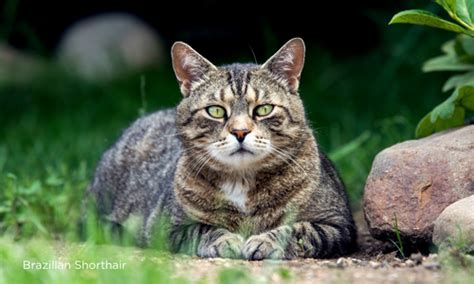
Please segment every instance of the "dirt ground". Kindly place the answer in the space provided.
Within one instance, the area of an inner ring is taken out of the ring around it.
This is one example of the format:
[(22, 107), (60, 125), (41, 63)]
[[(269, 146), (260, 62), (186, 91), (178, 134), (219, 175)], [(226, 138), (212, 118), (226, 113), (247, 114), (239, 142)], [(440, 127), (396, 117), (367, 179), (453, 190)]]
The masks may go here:
[[(180, 258), (173, 262), (177, 277), (182, 276), (189, 279), (209, 283), (226, 282), (222, 275), (222, 270), (226, 268), (230, 270), (231, 275), (233, 270), (246, 272), (238, 283), (362, 283), (452, 283), (452, 275), (442, 270), (438, 255), (434, 254), (427, 255), (415, 254), (404, 260), (397, 257), (396, 251), (388, 252), (387, 244), (382, 243), (372, 238), (369, 233), (362, 214), (360, 213), (355, 215), (359, 233), (359, 251), (347, 257), (325, 260), (306, 259), (287, 261), (262, 261), (250, 262), (242, 260), (214, 259)], [(468, 279), (466, 275), (457, 275), (457, 283), (474, 283), (474, 279)], [(231, 276), (233, 281), (238, 279), (238, 275)]]
[(240, 279), (242, 283), (269, 283), (378, 283), (449, 283), (448, 278), (440, 269), (439, 263), (431, 259), (424, 264), (415, 265), (413, 261), (400, 262), (380, 261), (375, 260), (367, 261), (349, 257), (332, 260), (301, 260), (273, 262), (264, 261), (253, 262), (218, 259), (207, 260), (197, 259), (176, 262), (174, 266), (177, 272), (177, 276), (182, 276), (192, 280), (202, 280), (206, 283), (216, 283), (223, 268), (238, 269), (248, 273), (249, 277)]

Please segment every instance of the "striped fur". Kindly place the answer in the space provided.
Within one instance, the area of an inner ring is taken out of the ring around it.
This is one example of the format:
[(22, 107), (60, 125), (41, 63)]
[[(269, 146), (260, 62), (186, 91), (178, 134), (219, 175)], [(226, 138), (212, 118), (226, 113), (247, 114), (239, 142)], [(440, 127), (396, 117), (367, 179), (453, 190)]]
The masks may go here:
[[(297, 91), (304, 58), (304, 45), (301, 39), (292, 39), (262, 66), (253, 64), (238, 64), (216, 67), (184, 43), (176, 43), (172, 50), (173, 66), (184, 97), (176, 109), (159, 111), (135, 122), (103, 156), (89, 190), (97, 199), (102, 217), (120, 225), (132, 214), (144, 216), (140, 239), (144, 245), (149, 244), (158, 218), (165, 215), (169, 216), (171, 225), (169, 231), (171, 249), (176, 252), (183, 252), (204, 257), (224, 257), (252, 259), (277, 258), (290, 259), (298, 257), (330, 257), (346, 254), (355, 248), (355, 229), (343, 185), (331, 163), (320, 150), (306, 119), (302, 102)], [(205, 108), (217, 104), (225, 109), (226, 117), (212, 118)], [(269, 115), (262, 117), (255, 114), (256, 107), (269, 103), (274, 107)], [(241, 142), (236, 139), (235, 129), (245, 129), (247, 134)]]

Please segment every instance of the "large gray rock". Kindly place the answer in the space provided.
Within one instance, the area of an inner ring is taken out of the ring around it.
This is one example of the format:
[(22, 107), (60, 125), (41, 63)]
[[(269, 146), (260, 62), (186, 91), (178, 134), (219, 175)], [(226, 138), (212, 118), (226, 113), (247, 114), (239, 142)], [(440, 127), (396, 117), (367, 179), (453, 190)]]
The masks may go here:
[[(405, 241), (417, 246), (428, 245), (431, 241), (434, 221), (445, 208), (458, 200), (474, 194), (474, 124), (460, 128), (439, 133), (422, 139), (403, 142), (386, 149), (377, 155), (366, 183), (364, 195), (364, 212), (371, 233), (375, 238), (396, 240), (394, 232), (398, 230)], [(395, 228), (395, 215), (398, 229)]]
[(71, 26), (64, 34), (61, 40), (57, 51), (59, 60), (75, 71), (84, 78), (90, 80), (97, 80), (110, 79), (128, 72), (161, 62), (163, 58), (163, 47), (160, 38), (154, 30), (139, 19), (129, 14), (114, 13), (97, 15), (80, 21)]
[(433, 237), (433, 243), (438, 246), (448, 245), (449, 246), (463, 246), (463, 249), (470, 251), (474, 251), (474, 195), (462, 199), (452, 204), (445, 208), (436, 220), (434, 224)]

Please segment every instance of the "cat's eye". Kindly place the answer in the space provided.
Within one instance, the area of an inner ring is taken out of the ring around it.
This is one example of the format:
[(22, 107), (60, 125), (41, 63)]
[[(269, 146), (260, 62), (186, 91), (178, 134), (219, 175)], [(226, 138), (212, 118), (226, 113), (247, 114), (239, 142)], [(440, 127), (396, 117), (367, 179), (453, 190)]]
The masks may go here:
[(206, 108), (207, 113), (212, 117), (215, 118), (224, 118), (226, 115), (226, 111), (223, 107), (217, 106), (210, 106)]
[(257, 106), (255, 110), (255, 114), (258, 116), (262, 116), (260, 117), (266, 116), (270, 114), (274, 108), (274, 106), (270, 104), (266, 104), (258, 106)]

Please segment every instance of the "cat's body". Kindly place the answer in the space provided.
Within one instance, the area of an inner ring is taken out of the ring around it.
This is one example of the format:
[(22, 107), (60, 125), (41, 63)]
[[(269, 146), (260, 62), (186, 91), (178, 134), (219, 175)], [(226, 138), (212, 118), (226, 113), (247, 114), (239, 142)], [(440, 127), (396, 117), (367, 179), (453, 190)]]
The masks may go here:
[(176, 109), (160, 111), (138, 120), (126, 131), (115, 145), (105, 153), (97, 169), (90, 191), (97, 199), (101, 214), (110, 221), (121, 224), (134, 212), (144, 217), (140, 240), (145, 244), (149, 242), (158, 218), (165, 215), (170, 217), (170, 245), (172, 249), (205, 257), (243, 257), (249, 259), (311, 257), (327, 257), (345, 254), (352, 250), (355, 244), (355, 229), (343, 186), (333, 166), (320, 150), (307, 122), (297, 89), (304, 56), (304, 45), (300, 39), (293, 39), (263, 66), (251, 64), (235, 64), (217, 68), (186, 45), (179, 43), (173, 47), (174, 68), (184, 97)]

